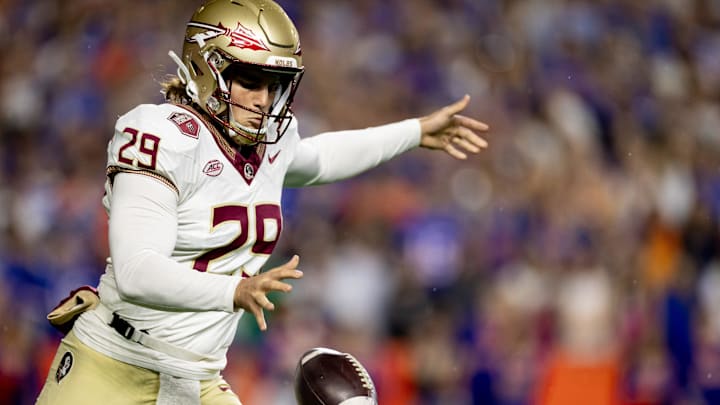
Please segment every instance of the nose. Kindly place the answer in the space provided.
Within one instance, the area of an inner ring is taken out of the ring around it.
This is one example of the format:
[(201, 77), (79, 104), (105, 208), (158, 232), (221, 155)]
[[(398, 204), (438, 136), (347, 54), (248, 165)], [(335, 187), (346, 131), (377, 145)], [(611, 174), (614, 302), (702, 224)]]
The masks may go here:
[(263, 85), (256, 89), (252, 91), (252, 98), (253, 106), (257, 109), (262, 110), (260, 111), (265, 111), (269, 108), (271, 100), (270, 99), (270, 93), (268, 85)]

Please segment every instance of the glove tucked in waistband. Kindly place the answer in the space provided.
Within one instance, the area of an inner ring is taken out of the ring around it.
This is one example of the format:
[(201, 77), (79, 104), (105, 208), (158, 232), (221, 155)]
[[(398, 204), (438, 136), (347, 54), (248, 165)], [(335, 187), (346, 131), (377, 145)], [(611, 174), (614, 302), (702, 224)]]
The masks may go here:
[(86, 285), (74, 290), (53, 309), (46, 317), (50, 324), (64, 334), (67, 334), (72, 328), (77, 318), (84, 312), (94, 308), (101, 302), (96, 288)]

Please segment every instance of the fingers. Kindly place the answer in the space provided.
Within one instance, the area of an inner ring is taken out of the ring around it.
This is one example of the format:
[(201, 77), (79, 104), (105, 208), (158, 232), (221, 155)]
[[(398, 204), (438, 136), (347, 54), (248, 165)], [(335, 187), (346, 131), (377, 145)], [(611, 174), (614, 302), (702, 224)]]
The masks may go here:
[(269, 299), (266, 294), (269, 291), (277, 291), (288, 292), (293, 288), (288, 284), (273, 280), (267, 280), (261, 284), (265, 284), (261, 288), (251, 293), (252, 301), (249, 309), (256, 319), (259, 328), (263, 331), (267, 329), (267, 324), (263, 310), (273, 311), (275, 309), (275, 305)]
[(466, 154), (457, 147), (461, 148), (465, 151), (472, 153), (479, 153), (483, 149), (488, 147), (488, 142), (467, 128), (462, 127), (454, 129), (449, 138), (449, 142), (445, 145), (444, 150), (455, 158), (463, 160), (467, 158)]
[(290, 278), (295, 279), (301, 279), (304, 273), (296, 268), (299, 262), (299, 255), (294, 255), (288, 262), (269, 271), (263, 274), (264, 276), (269, 277), (274, 280), (278, 280)]
[(286, 293), (291, 291), (292, 287), (291, 285), (281, 281), (270, 279), (265, 279), (258, 290), (264, 293), (275, 291), (282, 292)]
[(449, 154), (453, 157), (460, 160), (464, 160), (467, 159), (467, 155), (453, 146), (453, 145), (448, 143), (443, 149)]
[(298, 264), (299, 264), (299, 256), (297, 255), (293, 255), (293, 257), (287, 262), (279, 266), (274, 268), (268, 272), (272, 271), (285, 270), (292, 270), (296, 269)]
[(264, 310), (271, 311), (275, 309), (275, 304), (270, 301), (266, 294), (275, 291), (288, 293), (292, 290), (292, 285), (282, 281), (285, 279), (301, 279), (304, 273), (296, 268), (299, 263), (299, 256), (294, 255), (288, 262), (271, 270), (251, 277), (243, 280), (237, 286), (234, 299), (234, 307), (237, 309), (243, 309), (253, 314), (257, 322), (259, 328), (263, 331), (267, 329), (267, 323), (265, 319)]
[(456, 114), (465, 109), (469, 102), (470, 96), (466, 94), (459, 100), (452, 104), (448, 105), (445, 109), (449, 116), (452, 116)]
[(256, 290), (249, 294), (252, 298), (248, 309), (255, 317), (259, 327), (263, 331), (267, 329), (267, 324), (263, 310), (273, 311), (275, 308), (275, 304), (270, 301), (266, 294), (272, 291), (288, 292), (292, 290), (292, 286), (286, 283), (276, 280), (270, 279), (262, 280), (262, 281)]
[(489, 125), (483, 122), (461, 115), (456, 114), (454, 117), (456, 123), (461, 126), (474, 130), (483, 132), (489, 130)]
[(265, 319), (264, 313), (261, 307), (259, 306), (251, 306), (250, 311), (254, 316), (258, 325), (258, 326), (261, 331), (265, 331), (267, 328), (267, 323)]
[(488, 148), (488, 142), (483, 138), (470, 129), (465, 127), (458, 127), (451, 130), (450, 133), (452, 136), (453, 141), (459, 141), (459, 140), (467, 142), (471, 144), (476, 148)]
[(482, 149), (488, 147), (488, 142), (475, 132), (486, 132), (490, 128), (486, 123), (458, 114), (466, 108), (470, 100), (470, 96), (466, 94), (459, 100), (427, 116), (420, 118), (421, 130), (420, 146), (431, 149), (443, 150), (454, 158), (462, 160), (467, 158), (466, 152), (477, 153)]
[(258, 292), (253, 293), (253, 297), (258, 305), (263, 308), (271, 311), (275, 309), (275, 305), (270, 301), (264, 293)]
[(477, 153), (481, 150), (480, 149), (479, 147), (462, 138), (458, 137), (456, 137), (452, 138), (452, 140), (455, 144), (459, 146), (465, 150), (468, 151), (472, 153)]
[(293, 255), (293, 257), (286, 263), (280, 266), (280, 268), (296, 269), (299, 263), (299, 256), (297, 255)]

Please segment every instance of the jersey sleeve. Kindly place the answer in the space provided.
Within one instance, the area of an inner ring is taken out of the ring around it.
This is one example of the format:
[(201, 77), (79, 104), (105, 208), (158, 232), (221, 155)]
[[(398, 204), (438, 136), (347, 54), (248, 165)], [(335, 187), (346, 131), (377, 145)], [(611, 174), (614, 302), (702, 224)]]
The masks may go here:
[(329, 183), (354, 176), (372, 168), (418, 146), (420, 142), (420, 125), (418, 119), (408, 119), (403, 121), (365, 129), (328, 132), (299, 140), (296, 145), (293, 159), (289, 166), (284, 184), (288, 187), (297, 187)]
[(179, 195), (194, 183), (191, 169), (194, 165), (194, 153), (198, 143), (199, 124), (186, 121), (195, 119), (188, 114), (171, 105), (153, 105), (145, 104), (135, 108), (119, 118), (116, 123), (114, 133), (107, 150), (108, 156), (107, 164), (108, 176), (112, 179), (115, 173), (132, 171), (150, 176), (160, 181), (173, 190)]
[(233, 300), (236, 287), (241, 277), (187, 270), (187, 268), (169, 257), (172, 253), (177, 235), (177, 208), (174, 193), (151, 179), (141, 176), (119, 173), (117, 177), (112, 195), (112, 212), (109, 223), (109, 243), (117, 290), (123, 299), (140, 305), (184, 311), (205, 311), (216, 310), (234, 312)]

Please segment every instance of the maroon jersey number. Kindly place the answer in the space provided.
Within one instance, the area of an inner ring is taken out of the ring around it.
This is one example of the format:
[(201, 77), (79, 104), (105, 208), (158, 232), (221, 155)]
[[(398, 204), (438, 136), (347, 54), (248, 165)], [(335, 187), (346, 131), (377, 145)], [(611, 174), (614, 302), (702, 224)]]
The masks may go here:
[[(213, 208), (212, 226), (215, 227), (222, 223), (230, 221), (237, 221), (240, 226), (240, 233), (228, 244), (211, 250), (203, 254), (196, 259), (193, 266), (194, 269), (202, 272), (206, 272), (210, 261), (224, 256), (244, 246), (248, 239), (249, 222), (247, 206), (233, 205), (228, 206), (221, 206)], [(251, 249), (252, 253), (263, 254), (271, 254), (275, 247), (282, 229), (282, 219), (280, 206), (276, 204), (259, 204), (254, 207), (255, 215), (256, 240)], [(268, 239), (266, 233), (266, 221), (274, 221), (277, 225), (277, 232)]]
[[(131, 136), (130, 140), (119, 148), (118, 162), (146, 169), (155, 170), (156, 166), (160, 139), (158, 136), (146, 133), (139, 134), (138, 130), (128, 127), (123, 130), (123, 133), (127, 133)], [(142, 154), (147, 156), (145, 159), (135, 159), (127, 149), (136, 145), (139, 139), (138, 151)]]

